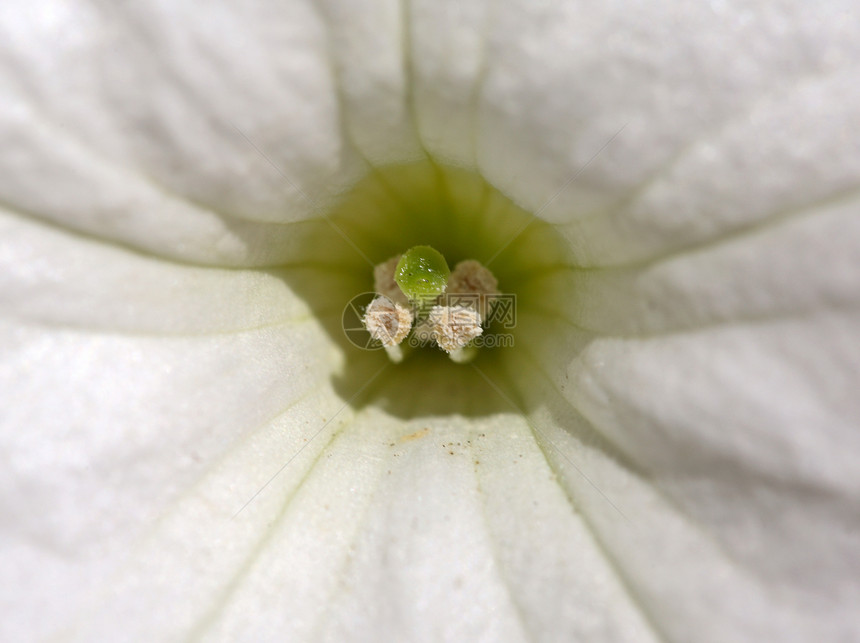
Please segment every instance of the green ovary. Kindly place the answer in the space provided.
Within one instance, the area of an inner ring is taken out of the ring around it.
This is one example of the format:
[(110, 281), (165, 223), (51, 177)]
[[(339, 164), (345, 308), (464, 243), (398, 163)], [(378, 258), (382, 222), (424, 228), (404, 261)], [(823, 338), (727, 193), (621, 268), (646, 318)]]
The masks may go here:
[(405, 295), (411, 300), (421, 300), (432, 299), (443, 293), (446, 287), (450, 273), (449, 268), (442, 254), (430, 246), (414, 246), (405, 252), (396, 266), (394, 279)]

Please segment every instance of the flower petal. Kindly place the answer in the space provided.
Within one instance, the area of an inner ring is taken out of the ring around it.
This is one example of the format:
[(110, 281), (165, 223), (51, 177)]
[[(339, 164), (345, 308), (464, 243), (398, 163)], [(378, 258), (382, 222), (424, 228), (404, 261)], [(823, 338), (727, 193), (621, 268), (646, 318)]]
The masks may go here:
[(196, 637), (237, 640), (333, 638), (373, 638), (379, 635), (398, 635), (421, 640), (486, 636), (516, 640), (582, 636), (594, 641), (653, 640), (651, 633), (557, 483), (526, 422), (506, 413), (484, 419), (419, 417), (407, 422), (379, 409), (345, 410), (323, 427), (309, 407), (300, 404), (284, 418), (259, 429), (206, 471), (206, 476), (165, 509), (142, 540), (129, 551), (125, 565), (111, 577), (102, 597), (70, 628), (80, 639), (115, 638), (119, 632), (136, 639)]
[(0, 218), (0, 298), (3, 314), (0, 324), (0, 386), (4, 402), (0, 411), (4, 529), (3, 567), (10, 581), (5, 592), (4, 638), (21, 641), (64, 625), (96, 589), (106, 586), (132, 544), (218, 460), (261, 425), (299, 444), (305, 435), (288, 429), (294, 424), (332, 415), (342, 403), (317, 393), (338, 363), (339, 355), (318, 322), (278, 276), (170, 265), (53, 230), (5, 213)]
[[(521, 345), (532, 357), (511, 366), (513, 374), (541, 370), (554, 391), (541, 395), (541, 386), (524, 387), (546, 453), (650, 618), (669, 639), (735, 640), (758, 636), (792, 640), (851, 640), (860, 626), (852, 611), (858, 596), (858, 541), (849, 535), (860, 528), (860, 514), (855, 511), (860, 451), (856, 430), (860, 410), (855, 393), (859, 321), (856, 204), (851, 202), (821, 209), (787, 223), (636, 268), (595, 270), (571, 279), (585, 286), (580, 296), (559, 304), (560, 317), (536, 317), (556, 341), (545, 345), (523, 332)], [(698, 631), (703, 620), (713, 621), (706, 634)], [(586, 329), (603, 328), (609, 337)]]
[[(805, 184), (815, 183), (829, 195), (840, 177), (856, 176), (858, 155), (846, 128), (845, 113), (856, 124), (857, 90), (849, 81), (857, 67), (860, 26), (851, 0), (841, 0), (822, 7), (796, 0), (756, 3), (649, 2), (632, 10), (626, 3), (541, 3), (519, 0), (493, 8), (485, 38), (487, 43), (478, 108), (478, 167), (486, 178), (528, 210), (550, 221), (569, 222), (572, 217), (605, 215), (617, 210), (636, 188), (654, 180), (661, 191), (679, 187), (676, 201), (655, 203), (640, 221), (623, 211), (607, 225), (572, 241), (588, 241), (573, 248), (587, 261), (618, 261), (685, 238), (674, 238), (667, 222), (681, 220), (690, 228), (705, 230), (712, 221), (704, 207), (733, 211), (751, 206), (776, 207), (778, 198), (799, 202)], [(698, 160), (681, 186), (663, 178), (677, 158)], [(761, 190), (742, 189), (763, 175)], [(819, 172), (834, 175), (831, 182), (818, 181)], [(725, 194), (738, 186), (734, 200)]]
[(0, 192), (6, 207), (170, 258), (219, 265), (270, 265), (295, 256), (295, 237), (281, 223), (307, 218), (326, 206), (326, 199), (367, 171), (365, 163), (352, 149), (339, 125), (341, 116), (333, 74), (326, 59), (327, 36), (319, 15), (307, 4), (293, 3), (274, 9), (265, 2), (236, 8), (209, 8), (202, 17), (196, 2), (101, 7), (93, 3), (51, 0), (37, 8), (8, 2), (0, 25), (4, 42), (0, 80), (5, 96), (0, 112), (0, 133), (5, 147), (0, 163)]

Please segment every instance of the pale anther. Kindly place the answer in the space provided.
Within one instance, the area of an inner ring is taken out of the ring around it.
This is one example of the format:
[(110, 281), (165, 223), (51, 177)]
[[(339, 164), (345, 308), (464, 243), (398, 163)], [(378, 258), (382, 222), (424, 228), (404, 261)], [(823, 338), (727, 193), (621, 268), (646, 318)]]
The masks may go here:
[[(449, 276), (447, 292), (448, 304), (452, 305), (457, 304), (469, 306), (478, 310), (482, 321), (486, 319), (495, 300), (494, 294), (499, 296), (498, 281), (492, 273), (476, 260), (469, 259), (459, 262)], [(468, 295), (473, 297), (456, 297), (457, 294)]]
[(479, 313), (473, 308), (466, 306), (437, 306), (432, 307), (428, 317), (428, 321), (433, 338), (442, 349), (449, 353), (458, 350), (465, 346), (476, 337), (482, 334), (481, 319)]
[(394, 277), (395, 273), (395, 269), (402, 255), (397, 255), (374, 267), (374, 291), (379, 294), (387, 297), (394, 302), (400, 304), (405, 305), (409, 302), (407, 298), (395, 281)]
[(385, 296), (381, 295), (376, 297), (367, 308), (363, 320), (364, 324), (373, 339), (379, 341), (386, 347), (396, 346), (404, 340), (411, 329), (413, 321), (413, 315), (409, 309), (393, 301)]

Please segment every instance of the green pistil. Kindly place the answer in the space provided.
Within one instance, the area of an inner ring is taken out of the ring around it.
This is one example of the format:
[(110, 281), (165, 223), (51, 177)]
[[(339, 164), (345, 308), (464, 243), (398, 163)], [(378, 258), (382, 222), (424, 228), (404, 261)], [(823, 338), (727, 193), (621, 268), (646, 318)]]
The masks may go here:
[(402, 291), (410, 300), (422, 302), (434, 299), (445, 292), (450, 274), (449, 268), (445, 259), (441, 253), (429, 246), (415, 246), (406, 251), (402, 256), (395, 269), (394, 279)]

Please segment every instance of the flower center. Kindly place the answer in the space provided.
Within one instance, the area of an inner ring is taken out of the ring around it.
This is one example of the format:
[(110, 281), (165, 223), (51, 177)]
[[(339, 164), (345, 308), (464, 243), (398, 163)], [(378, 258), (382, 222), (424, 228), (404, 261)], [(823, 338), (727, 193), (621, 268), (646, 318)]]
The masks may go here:
[[(499, 295), (491, 316), (479, 302), (475, 308), (437, 305), (425, 309), (424, 318), (439, 327), (433, 339), (446, 350), (417, 350), (399, 364), (389, 366), (367, 393), (369, 402), (403, 403), (403, 415), (511, 411), (488, 387), (485, 376), (515, 392), (523, 368), (514, 365), (517, 354), (553, 339), (541, 323), (567, 294), (560, 276), (570, 271), (566, 245), (553, 227), (521, 209), (477, 174), (428, 162), (415, 164), (377, 168), (345, 194), (325, 217), (308, 224), (306, 242), (321, 250), (322, 266), (307, 266), (315, 278), (288, 277), (288, 281), (310, 304), (345, 357), (342, 397), (353, 396), (376, 371), (390, 363), (382, 341), (374, 341), (365, 323), (369, 311), (380, 337), (387, 336), (407, 344), (406, 334), (398, 334), (405, 313), (399, 309), (407, 299), (420, 299), (427, 287), (437, 296), (441, 283), (457, 284), (455, 291), (464, 292), (497, 286)], [(453, 362), (448, 355), (460, 346), (484, 338), (469, 368)], [(466, 339), (456, 332), (459, 325), (480, 325), (490, 316), (493, 321)], [(408, 250), (430, 246), (437, 255), (419, 251), (411, 264), (400, 261)], [(454, 269), (449, 277), (439, 265), (439, 258)], [(489, 408), (479, 399), (495, 399)], [(427, 270), (414, 270), (423, 261)]]
[[(364, 341), (364, 347), (369, 348), (376, 342), (382, 345), (393, 362), (401, 363), (405, 355), (401, 344), (409, 337), (407, 349), (431, 343), (446, 351), (456, 363), (467, 363), (475, 357), (486, 336), (482, 337), (485, 326), (491, 323), (493, 313), (500, 308), (504, 311), (496, 279), (489, 270), (473, 259), (460, 262), (451, 273), (444, 257), (431, 246), (416, 246), (374, 267), (374, 298), (364, 311), (362, 321), (372, 341)], [(354, 323), (350, 318), (353, 311), (352, 304), (345, 309), (344, 330)]]

